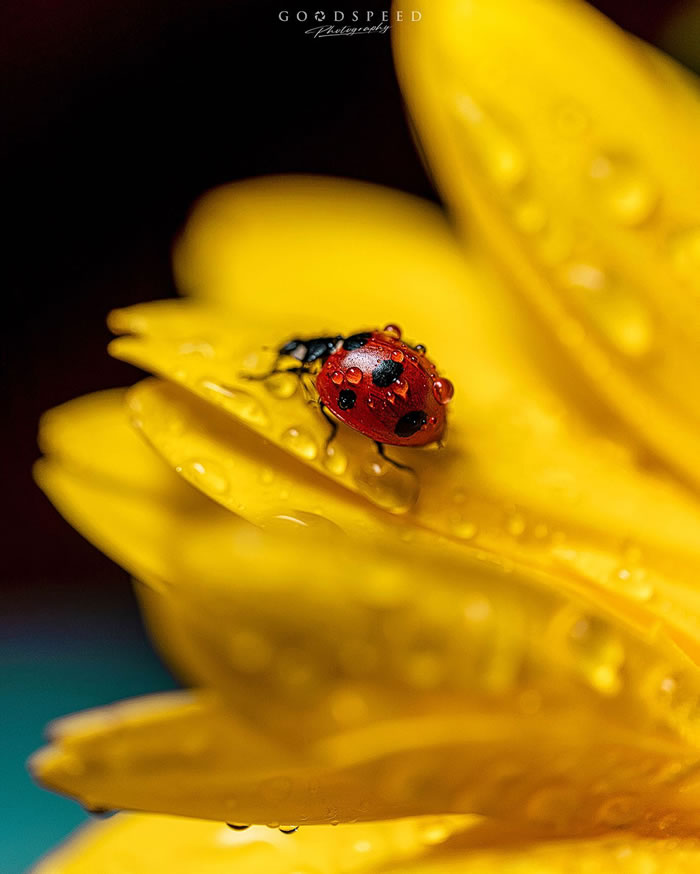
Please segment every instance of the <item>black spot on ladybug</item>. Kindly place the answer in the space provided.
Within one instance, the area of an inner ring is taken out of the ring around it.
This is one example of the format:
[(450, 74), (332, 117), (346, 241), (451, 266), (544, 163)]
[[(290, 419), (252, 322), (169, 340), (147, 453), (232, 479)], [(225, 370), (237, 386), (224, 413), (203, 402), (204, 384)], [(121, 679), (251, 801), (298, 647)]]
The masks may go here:
[(368, 342), (371, 336), (371, 332), (361, 332), (347, 337), (343, 342), (343, 348), (347, 351), (352, 351), (362, 347)]
[(379, 387), (388, 387), (393, 382), (399, 378), (403, 372), (403, 364), (390, 360), (384, 360), (372, 371), (372, 380), (375, 385)]
[(353, 390), (345, 389), (340, 391), (338, 399), (338, 405), (341, 410), (345, 411), (353, 408), (355, 405), (357, 397), (356, 393)]
[(405, 414), (397, 421), (395, 428), (395, 434), (400, 437), (406, 438), (411, 436), (421, 429), (422, 426), (426, 424), (427, 420), (427, 415), (423, 410), (412, 411)]

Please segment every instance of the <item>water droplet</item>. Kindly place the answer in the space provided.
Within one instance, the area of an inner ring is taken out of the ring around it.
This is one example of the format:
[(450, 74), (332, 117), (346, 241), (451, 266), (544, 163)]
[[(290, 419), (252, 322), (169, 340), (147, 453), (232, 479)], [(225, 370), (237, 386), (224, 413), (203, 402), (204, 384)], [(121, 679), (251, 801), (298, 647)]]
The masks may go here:
[(336, 369), (331, 375), (331, 381), (337, 386), (342, 384), (344, 380), (344, 376), (342, 372)]
[(299, 457), (309, 460), (315, 459), (318, 453), (318, 448), (317, 444), (311, 435), (303, 429), (295, 427), (291, 427), (282, 434), (281, 441), (282, 445)]
[(669, 248), (672, 266), (678, 276), (683, 280), (693, 283), (700, 289), (700, 227), (686, 229), (676, 233), (669, 239)]
[(384, 327), (383, 332), (395, 338), (396, 339), (400, 339), (402, 334), (400, 327), (394, 324), (389, 324)]
[(391, 359), (395, 362), (401, 363), (404, 359), (404, 354), (401, 350), (397, 349), (391, 352)]
[(299, 376), (290, 372), (291, 373), (282, 373), (272, 374), (264, 381), (264, 385), (267, 391), (275, 397), (283, 400), (292, 397), (296, 392), (299, 385)]
[(370, 459), (360, 464), (355, 473), (354, 478), (358, 491), (378, 506), (395, 513), (402, 513), (408, 511), (417, 500), (419, 489), (417, 478), (411, 471), (400, 469), (380, 459)]
[(637, 600), (644, 601), (650, 600), (654, 594), (654, 588), (653, 583), (649, 580), (647, 571), (643, 568), (635, 568), (621, 567), (614, 572), (612, 581), (616, 589), (620, 591), (624, 594)]
[(329, 472), (337, 476), (341, 476), (346, 472), (348, 461), (347, 456), (343, 449), (336, 443), (332, 441), (325, 449), (323, 457), (323, 465)]
[(594, 159), (589, 168), (589, 177), (593, 182), (597, 194), (608, 213), (621, 224), (633, 227), (641, 224), (653, 214), (659, 202), (659, 191), (657, 186), (634, 158), (620, 154), (601, 154)]
[(310, 529), (317, 535), (322, 534), (326, 536), (337, 536), (343, 530), (329, 519), (317, 514), (299, 510), (291, 510), (285, 513), (273, 516), (265, 523), (265, 528), (279, 528)]
[(520, 202), (515, 205), (513, 213), (513, 218), (516, 225), (520, 230), (527, 234), (536, 234), (542, 231), (545, 227), (547, 223), (547, 213), (543, 205), (537, 201), (529, 199)]
[(396, 396), (394, 392), (390, 390), (387, 390), (385, 397), (388, 402), (392, 404), (396, 404)]
[(263, 427), (268, 425), (268, 416), (259, 400), (251, 395), (244, 391), (220, 384), (210, 380), (203, 380), (200, 384), (203, 389), (225, 399), (221, 404), (226, 409), (245, 422), (254, 426)]
[(527, 168), (525, 154), (502, 124), (489, 114), (469, 95), (461, 95), (456, 101), (456, 116), (464, 131), (468, 146), (476, 150), (484, 168), (494, 183), (504, 190), (510, 190), (524, 179)]
[(423, 344), (419, 344), (414, 347), (415, 352), (417, 352), (419, 356), (423, 356), (425, 355), (427, 351), (426, 346), (422, 345)]
[(352, 367), (348, 369), (346, 374), (346, 378), (349, 383), (353, 385), (359, 384), (362, 380), (363, 375), (361, 370), (356, 367)]
[(192, 459), (185, 462), (176, 469), (205, 492), (220, 495), (225, 494), (229, 489), (230, 485), (228, 476), (223, 466), (216, 462), (209, 460)]
[(639, 799), (631, 795), (623, 795), (607, 799), (602, 803), (596, 814), (596, 819), (605, 825), (615, 828), (620, 828), (632, 825), (634, 822), (638, 821), (641, 815), (641, 809)]
[(654, 330), (652, 315), (640, 297), (617, 283), (599, 267), (585, 263), (569, 263), (562, 269), (562, 281), (591, 322), (609, 343), (620, 352), (632, 358), (639, 358), (648, 353), (653, 342)]
[(238, 831), (242, 831), (250, 828), (250, 825), (248, 824), (226, 823), (227, 826), (232, 829)]
[(275, 477), (274, 471), (268, 468), (263, 468), (260, 472), (260, 482), (264, 485), (270, 485), (274, 481)]
[(440, 818), (419, 823), (420, 831), (420, 838), (426, 845), (433, 846), (444, 842), (450, 835), (453, 832), (446, 820)]
[(295, 825), (280, 825), (278, 830), (284, 834), (292, 834), (298, 830), (299, 826)]
[(476, 525), (473, 521), (460, 517), (456, 517), (452, 522), (451, 527), (452, 532), (458, 537), (465, 540), (472, 539), (476, 536), (478, 529)]
[(518, 537), (522, 535), (525, 532), (526, 524), (524, 517), (518, 513), (513, 513), (506, 521), (506, 530), (511, 536)]
[(433, 381), (433, 393), (438, 403), (444, 405), (450, 402), (454, 394), (454, 387), (450, 380), (443, 378), (438, 378)]
[(619, 693), (622, 683), (620, 672), (625, 659), (625, 650), (620, 640), (606, 623), (594, 616), (576, 615), (572, 612), (565, 612), (562, 617), (566, 633), (566, 643), (578, 667), (593, 688), (605, 695), (613, 696)]
[(409, 386), (408, 381), (404, 378), (400, 378), (392, 384), (394, 392), (398, 395), (403, 399), (406, 398), (409, 390)]

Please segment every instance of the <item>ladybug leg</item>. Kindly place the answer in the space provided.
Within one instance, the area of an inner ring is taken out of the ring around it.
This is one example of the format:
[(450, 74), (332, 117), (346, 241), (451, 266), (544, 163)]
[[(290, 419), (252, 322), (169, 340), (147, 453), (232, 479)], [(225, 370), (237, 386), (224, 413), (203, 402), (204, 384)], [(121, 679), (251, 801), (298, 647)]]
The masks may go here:
[(318, 402), (320, 411), (331, 427), (331, 432), (326, 441), (325, 446), (326, 450), (337, 435), (338, 423), (336, 419), (329, 414), (326, 405), (321, 401)]
[(409, 466), (398, 462), (385, 455), (385, 445), (378, 441), (374, 441), (378, 451), (378, 454), (385, 460), (393, 466), (397, 468), (409, 471), (415, 476), (415, 470)]

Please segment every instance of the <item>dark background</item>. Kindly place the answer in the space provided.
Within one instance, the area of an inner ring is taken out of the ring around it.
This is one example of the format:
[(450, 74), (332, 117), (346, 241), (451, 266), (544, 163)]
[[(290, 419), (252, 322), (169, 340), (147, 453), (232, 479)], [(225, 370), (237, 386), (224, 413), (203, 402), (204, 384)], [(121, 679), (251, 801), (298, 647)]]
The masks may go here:
[[(382, 3), (299, 3), (235, 0), (99, 0), (88, 5), (84, 0), (16, 0), (3, 8), (6, 45), (0, 51), (5, 87), (0, 98), (8, 139), (5, 158), (6, 238), (3, 349), (4, 375), (3, 475), (9, 499), (2, 527), (5, 537), (1, 635), (6, 653), (0, 666), (6, 718), (1, 746), (8, 758), (2, 774), (12, 793), (0, 818), (0, 871), (15, 874), (82, 817), (76, 806), (35, 789), (24, 775), (22, 760), (39, 743), (42, 724), (50, 717), (172, 683), (143, 637), (125, 574), (84, 541), (58, 516), (31, 481), (37, 419), (43, 410), (85, 392), (135, 381), (135, 369), (107, 357), (104, 318), (110, 308), (174, 294), (169, 263), (171, 241), (196, 196), (222, 182), (268, 173), (320, 173), (369, 180), (428, 197), (436, 197), (412, 146), (393, 72), (388, 34), (312, 40), (302, 32), (307, 25), (277, 20), (279, 9), (386, 9)], [(664, 45), (691, 64), (699, 58), (697, 20), (687, 2), (606, 0), (595, 4), (629, 30)], [(429, 3), (407, 2), (405, 8), (429, 8)]]

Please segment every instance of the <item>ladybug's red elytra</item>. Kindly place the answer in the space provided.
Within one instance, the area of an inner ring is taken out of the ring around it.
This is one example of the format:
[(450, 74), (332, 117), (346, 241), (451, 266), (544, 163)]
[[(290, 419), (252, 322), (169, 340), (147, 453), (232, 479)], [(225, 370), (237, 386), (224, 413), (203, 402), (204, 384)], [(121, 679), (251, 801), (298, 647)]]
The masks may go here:
[[(401, 331), (396, 325), (388, 325), (382, 330), (366, 331), (347, 336), (320, 337), (291, 340), (279, 348), (276, 366), (260, 379), (281, 371), (314, 374), (321, 410), (332, 426), (329, 442), (335, 435), (338, 423), (327, 415), (329, 411), (337, 419), (375, 441), (382, 456), (384, 444), (402, 446), (423, 446), (440, 440), (446, 424), (446, 407), (453, 395), (453, 383), (438, 374), (436, 367), (426, 356), (425, 347), (418, 345), (413, 347), (401, 340)], [(296, 368), (281, 368), (277, 366), (285, 356), (300, 362)]]

